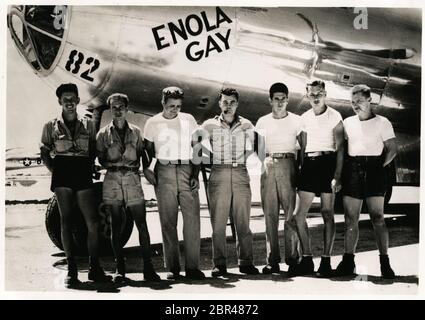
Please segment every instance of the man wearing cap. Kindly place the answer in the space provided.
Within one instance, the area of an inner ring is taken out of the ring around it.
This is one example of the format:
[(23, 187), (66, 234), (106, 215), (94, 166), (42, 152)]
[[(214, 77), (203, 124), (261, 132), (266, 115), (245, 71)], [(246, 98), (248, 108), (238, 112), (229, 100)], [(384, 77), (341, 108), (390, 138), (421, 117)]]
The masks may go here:
[(320, 266), (317, 272), (318, 277), (329, 277), (333, 274), (330, 261), (335, 236), (334, 203), (335, 193), (341, 189), (341, 174), (344, 152), (344, 142), (342, 118), (339, 112), (325, 104), (326, 95), (325, 82), (316, 80), (306, 85), (306, 96), (312, 108), (303, 113), (301, 117), (303, 125), (302, 139), (304, 154), (304, 159), (301, 169), (298, 184), (299, 201), (295, 210), (295, 218), (297, 222), (298, 231), (302, 247), (303, 255), (302, 259), (296, 270), (296, 275), (306, 275), (314, 273), (314, 266), (311, 249), (310, 238), (306, 217), (315, 196), (320, 196), (321, 202), (321, 212), (324, 223), (324, 246)]
[(61, 218), (61, 237), (68, 264), (68, 273), (65, 279), (65, 286), (72, 287), (79, 284), (77, 266), (75, 260), (75, 253), (73, 249), (73, 242), (72, 227), (74, 202), (76, 202), (84, 217), (88, 231), (87, 243), (89, 255), (89, 268), (88, 279), (97, 282), (109, 281), (111, 277), (105, 274), (99, 263), (98, 256), (98, 223), (99, 217), (95, 202), (95, 196), (92, 187), (92, 169), (96, 151), (96, 131), (92, 120), (80, 117), (77, 113), (77, 106), (80, 100), (77, 85), (70, 83), (59, 85), (56, 91), (58, 101), (62, 108), (61, 114), (56, 118), (48, 122), (44, 126), (41, 139), (41, 157), (47, 168), (52, 172), (51, 191), (55, 193)]
[(168, 87), (162, 90), (162, 101), (163, 111), (149, 119), (146, 123), (144, 129), (145, 145), (149, 158), (150, 168), (144, 170), (145, 177), (154, 185), (158, 203), (158, 207), (162, 232), (165, 263), (168, 270), (167, 279), (174, 280), (180, 277), (180, 260), (179, 243), (177, 231), (177, 221), (179, 205), (183, 216), (183, 229), (185, 260), (185, 275), (187, 279), (202, 280), (206, 277), (203, 272), (199, 270), (200, 248), (200, 208), (198, 191), (199, 187), (198, 177), (200, 169), (192, 163), (192, 135), (197, 129), (197, 124), (193, 116), (187, 113), (180, 112), (184, 96), (183, 90), (177, 87)]
[(223, 88), (220, 93), (219, 99), (220, 115), (205, 121), (202, 126), (206, 139), (211, 145), (211, 153), (212, 167), (208, 185), (208, 192), (212, 227), (213, 259), (214, 266), (211, 275), (217, 277), (227, 274), (227, 257), (226, 234), (227, 220), (232, 213), (236, 231), (236, 243), (239, 271), (246, 274), (259, 274), (258, 270), (253, 264), (253, 237), (249, 225), (250, 219), (251, 199), (250, 180), (246, 166), (246, 154), (253, 150), (254, 133), (252, 123), (236, 113), (238, 106), (239, 94), (237, 90), (232, 88)]
[(388, 279), (395, 279), (395, 273), (391, 267), (388, 254), (389, 236), (384, 217), (384, 198), (389, 183), (386, 171), (386, 167), (392, 162), (397, 153), (397, 144), (393, 126), (387, 118), (374, 113), (371, 104), (371, 89), (365, 85), (357, 85), (352, 88), (351, 97), (352, 108), (356, 115), (344, 119), (344, 131), (348, 146), (348, 155), (344, 161), (342, 176), (342, 183), (343, 201), (345, 213), (345, 235), (344, 240), (345, 253), (335, 272), (336, 276), (354, 276), (356, 268), (354, 256), (359, 236), (359, 230), (358, 223), (363, 201), (366, 201), (370, 218), (372, 223), (379, 252), (380, 267), (382, 277)]
[(282, 83), (274, 83), (269, 90), (269, 101), (272, 108), (272, 112), (258, 119), (255, 129), (258, 136), (258, 151), (265, 149), (265, 156), (261, 157), (264, 152), (258, 152), (260, 157), (263, 161), (263, 171), (261, 177), (261, 193), (262, 205), (265, 217), (266, 231), (267, 264), (261, 271), (265, 274), (277, 273), (280, 271), (279, 262), (281, 262), (278, 236), (279, 214), (280, 207), (282, 206), (285, 214), (284, 234), (285, 242), (285, 262), (289, 265), (288, 274), (293, 276), (293, 270), (298, 260), (296, 227), (293, 217), (296, 195), (295, 186), (296, 170), (297, 166), (296, 161), (297, 141), (300, 141), (301, 123), (299, 116), (286, 110), (288, 103), (288, 87)]
[(126, 94), (115, 93), (108, 97), (107, 104), (110, 108), (112, 116), (112, 121), (100, 130), (97, 136), (97, 153), (100, 164), (107, 169), (103, 184), (103, 202), (109, 206), (111, 214), (111, 241), (116, 261), (116, 273), (114, 281), (118, 282), (124, 280), (125, 274), (125, 261), (122, 251), (122, 244), (121, 235), (125, 222), (123, 218), (123, 211), (126, 207), (130, 209), (138, 230), (144, 265), (143, 272), (145, 280), (152, 281), (160, 280), (153, 267), (151, 257), (150, 238), (146, 221), (146, 213), (145, 202), (139, 172), (140, 158), (146, 158), (143, 147), (143, 140), (140, 129), (126, 120), (129, 100)]

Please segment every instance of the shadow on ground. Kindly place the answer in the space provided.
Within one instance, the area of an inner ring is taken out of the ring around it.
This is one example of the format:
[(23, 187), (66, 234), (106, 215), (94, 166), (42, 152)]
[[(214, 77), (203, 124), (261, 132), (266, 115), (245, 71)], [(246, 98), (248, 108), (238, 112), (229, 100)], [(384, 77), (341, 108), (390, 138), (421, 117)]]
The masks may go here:
[[(211, 238), (203, 238), (201, 242), (201, 250), (200, 269), (204, 271), (207, 277), (206, 281), (196, 281), (182, 278), (175, 281), (163, 280), (159, 282), (149, 282), (143, 280), (143, 265), (140, 247), (129, 247), (124, 249), (126, 260), (126, 270), (128, 278), (123, 283), (117, 284), (112, 283), (100, 284), (89, 282), (83, 283), (74, 289), (81, 290), (104, 292), (119, 292), (122, 286), (150, 288), (154, 290), (167, 290), (180, 283), (202, 285), (208, 285), (215, 288), (228, 289), (235, 287), (234, 283), (241, 279), (258, 280), (269, 280), (277, 282), (292, 282), (293, 278), (288, 278), (286, 272), (280, 272), (280, 274), (266, 275), (261, 274), (253, 276), (236, 273), (229, 273), (226, 277), (214, 278), (210, 277), (210, 271), (212, 267), (212, 247)], [(419, 243), (419, 215), (415, 207), (413, 213), (403, 216), (385, 219), (390, 233), (390, 246), (395, 247)], [(395, 283), (405, 283), (418, 284), (418, 277), (414, 275), (402, 276), (392, 280), (386, 280), (379, 277), (363, 274), (352, 277), (341, 277), (328, 279), (331, 281), (350, 281), (369, 282), (380, 285), (387, 285)], [(377, 250), (373, 228), (369, 220), (359, 222), (360, 232), (360, 238), (358, 243), (357, 252)], [(264, 233), (256, 233), (254, 237), (254, 265), (262, 265), (266, 264), (266, 246)], [(313, 256), (319, 257), (322, 251), (323, 224), (310, 229)], [(161, 244), (154, 244), (152, 248), (152, 261), (157, 272), (167, 272), (164, 267), (163, 252)], [(344, 251), (344, 223), (337, 223), (333, 255), (342, 255)], [(228, 236), (228, 258), (227, 265), (228, 269), (237, 268), (236, 243), (232, 238)], [(102, 265), (107, 272), (112, 273), (116, 270), (113, 256), (105, 256), (101, 258)], [(62, 252), (51, 255), (62, 259), (54, 263), (54, 267), (66, 270), (66, 261)], [(76, 257), (80, 272), (87, 272), (88, 268), (87, 257)], [(184, 276), (184, 247), (180, 242), (182, 274)], [(279, 237), (282, 253), (284, 244), (283, 232), (279, 232)], [(376, 263), (380, 262), (377, 254)], [(279, 220), (284, 220), (282, 215)], [(283, 221), (279, 222), (283, 225)]]

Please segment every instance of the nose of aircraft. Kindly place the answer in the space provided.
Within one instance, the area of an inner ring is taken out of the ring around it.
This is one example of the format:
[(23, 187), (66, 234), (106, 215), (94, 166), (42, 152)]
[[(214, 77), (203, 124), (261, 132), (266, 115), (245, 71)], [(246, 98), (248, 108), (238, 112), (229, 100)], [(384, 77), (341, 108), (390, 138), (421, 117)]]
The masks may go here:
[(64, 41), (64, 31), (66, 23), (66, 13), (65, 15), (66, 6), (11, 6), (8, 15), (8, 25), (11, 36), (21, 54), (27, 61), (34, 71), (45, 75), (55, 68), (59, 52)]

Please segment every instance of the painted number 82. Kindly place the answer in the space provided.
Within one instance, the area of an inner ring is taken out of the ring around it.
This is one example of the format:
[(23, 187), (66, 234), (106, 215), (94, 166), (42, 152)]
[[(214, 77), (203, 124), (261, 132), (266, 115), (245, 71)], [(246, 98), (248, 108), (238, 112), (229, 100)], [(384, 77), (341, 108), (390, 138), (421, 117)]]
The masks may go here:
[[(78, 74), (80, 70), (81, 65), (84, 61), (84, 54), (76, 50), (72, 50), (70, 53), (69, 58), (66, 64), (65, 69), (70, 72), (74, 74)], [(84, 70), (80, 75), (80, 77), (88, 81), (93, 82), (94, 78), (90, 76), (93, 72), (99, 68), (100, 64), (99, 60), (92, 57), (90, 57), (85, 60), (85, 64), (90, 68)]]

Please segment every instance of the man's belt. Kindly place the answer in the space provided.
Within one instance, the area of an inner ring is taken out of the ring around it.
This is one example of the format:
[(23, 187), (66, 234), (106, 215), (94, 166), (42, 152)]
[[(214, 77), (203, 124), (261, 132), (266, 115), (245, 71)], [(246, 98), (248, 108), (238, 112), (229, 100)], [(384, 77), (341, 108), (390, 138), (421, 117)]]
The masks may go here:
[(306, 157), (309, 158), (313, 158), (325, 155), (333, 154), (335, 152), (331, 151), (319, 151), (315, 152), (310, 152), (306, 153)]
[(293, 158), (295, 157), (294, 153), (266, 153), (266, 156), (269, 157), (277, 159), (284, 158)]
[(175, 165), (190, 164), (192, 163), (191, 160), (184, 160), (180, 159), (172, 160), (158, 159), (157, 162), (163, 165)]
[(139, 172), (139, 168), (138, 167), (134, 167), (118, 166), (114, 166), (107, 168), (107, 171), (115, 172), (122, 171)]
[(348, 156), (348, 159), (359, 162), (375, 161), (379, 161), (379, 160), (383, 161), (383, 159), (382, 155), (377, 155), (379, 156)]
[(246, 167), (246, 164), (244, 163), (238, 163), (235, 162), (231, 163), (213, 163), (213, 167), (230, 168), (234, 168), (241, 167), (239, 168)]

